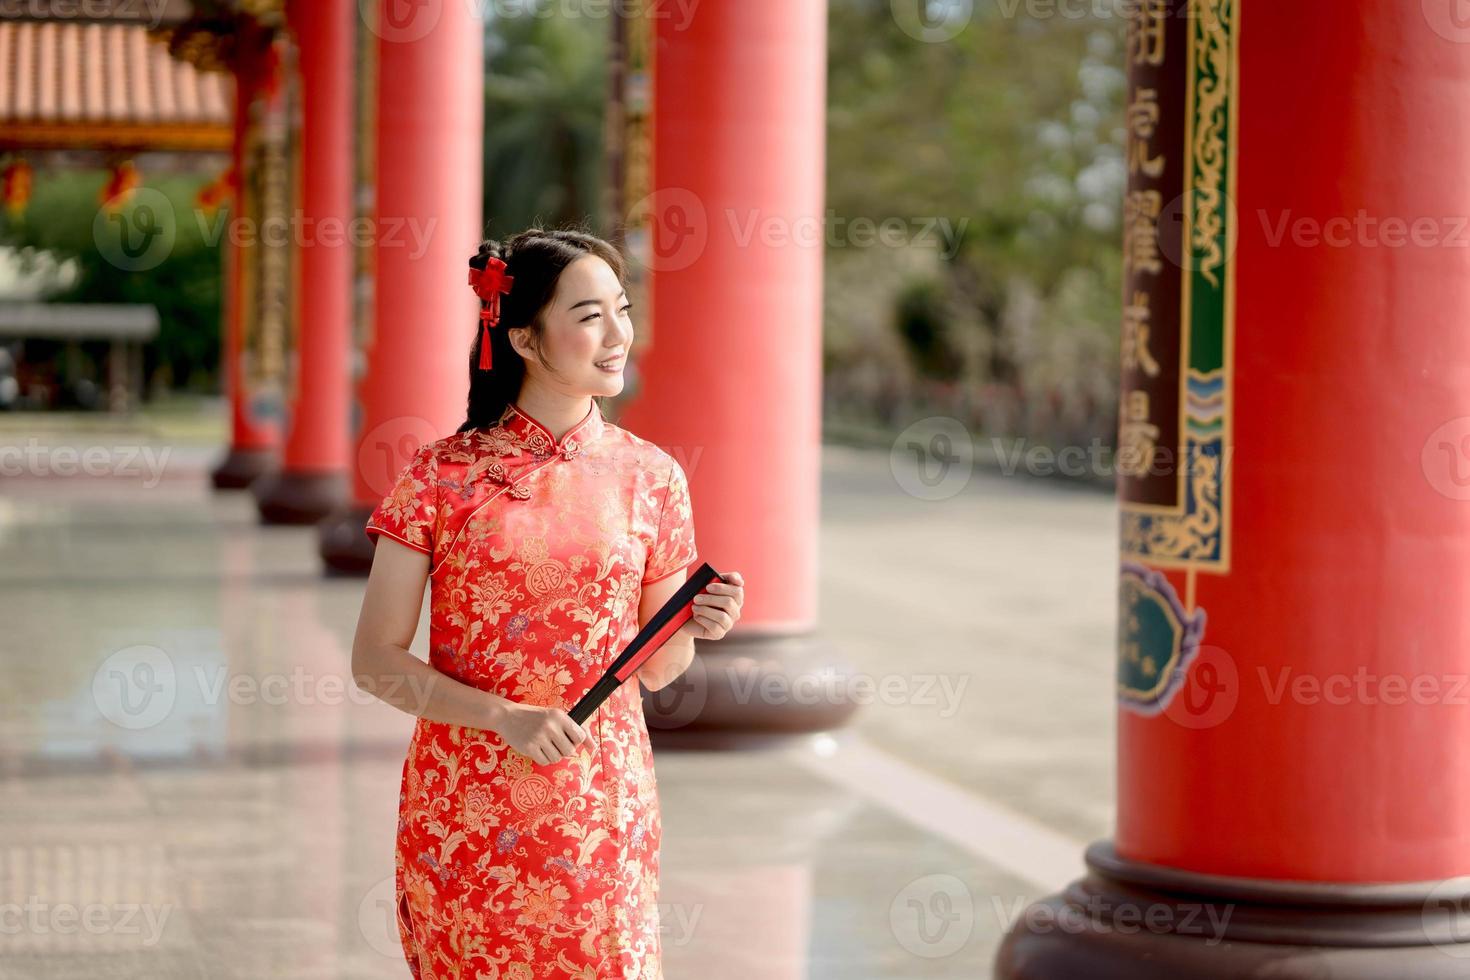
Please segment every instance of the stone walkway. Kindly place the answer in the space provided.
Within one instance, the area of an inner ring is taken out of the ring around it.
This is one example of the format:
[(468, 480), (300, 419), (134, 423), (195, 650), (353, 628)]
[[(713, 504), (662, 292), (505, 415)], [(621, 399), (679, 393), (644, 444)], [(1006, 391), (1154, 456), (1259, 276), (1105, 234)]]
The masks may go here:
[[(0, 692), (0, 978), (407, 978), (392, 925), (392, 851), (399, 773), (412, 719), (353, 691), (347, 665), (363, 582), (321, 576), (312, 530), (259, 527), (247, 497), (211, 493), (204, 476), (213, 454), (180, 447), (151, 471), (144, 448), (111, 441), (101, 477), (44, 463), (7, 469), (0, 479), (0, 584), (7, 676)], [(853, 665), (867, 703), (847, 729), (745, 754), (663, 751), (656, 760), (664, 827), (661, 919), (668, 978), (985, 978), (998, 938), (1026, 903), (1079, 872), (1084, 843), (1111, 832), (1115, 514), (1111, 498), (1090, 487), (975, 473), (960, 493), (934, 502), (903, 492), (885, 453), (830, 446), (823, 452), (822, 629)]]

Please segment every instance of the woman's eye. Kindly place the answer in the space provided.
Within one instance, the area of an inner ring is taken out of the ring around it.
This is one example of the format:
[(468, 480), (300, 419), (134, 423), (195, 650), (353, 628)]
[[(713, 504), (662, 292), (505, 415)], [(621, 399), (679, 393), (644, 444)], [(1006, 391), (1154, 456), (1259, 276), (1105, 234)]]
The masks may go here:
[[(582, 322), (588, 322), (595, 318), (600, 317), (600, 312), (594, 312), (583, 318)], [(631, 304), (627, 304), (621, 308), (620, 313), (622, 315), (628, 315), (632, 308)]]

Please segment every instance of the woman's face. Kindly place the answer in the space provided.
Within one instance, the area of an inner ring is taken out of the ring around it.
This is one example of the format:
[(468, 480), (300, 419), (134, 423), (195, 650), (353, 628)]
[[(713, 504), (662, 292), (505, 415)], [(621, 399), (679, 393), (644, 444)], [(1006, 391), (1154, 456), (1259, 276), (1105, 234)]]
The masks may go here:
[[(554, 371), (548, 374), (533, 351), (516, 346), (526, 360), (527, 374), (533, 381), (570, 395), (617, 395), (623, 390), (625, 360), (633, 338), (628, 299), (612, 269), (601, 257), (589, 254), (568, 265), (560, 275), (553, 299), (543, 314), (542, 354)], [(512, 333), (526, 339), (530, 331), (517, 330)]]

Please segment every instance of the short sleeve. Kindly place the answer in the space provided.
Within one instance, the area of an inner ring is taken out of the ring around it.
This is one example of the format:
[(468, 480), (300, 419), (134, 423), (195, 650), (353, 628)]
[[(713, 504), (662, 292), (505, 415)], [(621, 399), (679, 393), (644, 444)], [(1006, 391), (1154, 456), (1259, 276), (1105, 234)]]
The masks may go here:
[(364, 531), (376, 542), (376, 535), (384, 534), (418, 551), (432, 555), (438, 507), (437, 498), (437, 465), (432, 446), (423, 445), (400, 473), (396, 483), (369, 517)]
[(642, 584), (647, 585), (679, 572), (694, 562), (698, 556), (695, 538), (692, 508), (687, 480), (678, 462), (670, 458), (671, 466), (666, 477), (655, 486), (653, 495), (660, 508), (656, 534), (647, 556)]

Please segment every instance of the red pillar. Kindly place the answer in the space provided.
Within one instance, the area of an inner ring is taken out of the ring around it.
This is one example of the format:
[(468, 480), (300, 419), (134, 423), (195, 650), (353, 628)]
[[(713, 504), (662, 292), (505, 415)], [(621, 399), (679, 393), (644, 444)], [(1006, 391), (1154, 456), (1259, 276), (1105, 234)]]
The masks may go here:
[(301, 211), (304, 239), (301, 243), (294, 372), (282, 469), (252, 485), (262, 519), (268, 523), (314, 523), (345, 502), (347, 491), (349, 373), (352, 315), (352, 241), (355, 114), (353, 103), (353, 68), (357, 7), (353, 0), (291, 0), (286, 12), (298, 46), (302, 92)]
[[(1115, 839), (1088, 850), (1089, 876), (1038, 907), (1032, 923), (1071, 912), (1080, 929), (1018, 927), (1001, 948), (999, 977), (1462, 977), (1470, 965), (1470, 686), (1470, 622), (1462, 611), (1470, 580), (1470, 237), (1465, 227), (1470, 210), (1470, 40), (1447, 4), (1292, 2), (1243, 4), (1211, 0), (1177, 37), (1196, 60), (1179, 74), (1132, 65), (1131, 99), (1159, 90), (1163, 120), (1141, 160), (1165, 153), (1199, 165), (1190, 193), (1203, 202), (1222, 165), (1233, 176), (1237, 246), (1222, 239), (1223, 264), (1159, 231), (1162, 253), (1185, 256), (1183, 355), (1196, 368), (1189, 343), (1209, 339), (1199, 326), (1224, 312), (1225, 359), (1215, 383), (1190, 372), (1180, 432), (1224, 435), (1223, 482), (1185, 470), (1191, 491), (1220, 492), (1219, 506), (1184, 506), (1193, 523), (1145, 512), (1133, 479), (1120, 475), (1125, 565), (1120, 600), (1118, 820)], [(1155, 305), (1148, 340), (1164, 369), (1178, 361), (1171, 312)], [(1124, 296), (1159, 295), (1179, 266), (1147, 276), (1136, 260)], [(1149, 387), (1135, 350), (1123, 387)], [(1217, 64), (1235, 76), (1225, 103), (1218, 101)], [(1237, 44), (1238, 66), (1216, 56), (1220, 37)], [(1217, 311), (1201, 262), (1225, 285)], [(1171, 103), (1184, 108), (1188, 131), (1169, 126)], [(1156, 187), (1147, 173), (1134, 174), (1129, 194)], [(1221, 128), (1220, 107), (1238, 99), (1238, 116)], [(1074, 913), (1100, 898), (1102, 911), (1090, 919)], [(1183, 228), (1205, 225), (1185, 203)]]
[[(245, 329), (244, 267), (248, 257), (243, 249), (261, 247), (257, 241), (247, 246), (232, 242), (227, 248), (224, 303), (223, 381), (231, 412), (231, 443), (224, 459), (211, 474), (214, 485), (220, 489), (242, 489), (274, 465), (280, 441), (279, 428), (273, 421), (260, 417), (251, 403), (242, 364)], [(267, 82), (269, 34), (250, 19), (241, 17), (237, 42), (233, 161), (238, 180), (235, 199), (230, 203), (232, 221), (246, 216), (245, 198), (249, 191), (246, 151), (252, 104), (260, 97)]]
[[(852, 711), (835, 693), (809, 705), (789, 696), (791, 681), (827, 664), (815, 637), (819, 492), (825, 117), (826, 3), (745, 0), (737, 4), (704, 4), (685, 23), (672, 17), (657, 18), (653, 102), (653, 343), (638, 361), (639, 392), (621, 418), (627, 428), (660, 444), (680, 460), (690, 480), (701, 550), (716, 567), (740, 570), (749, 584), (742, 621), (730, 638), (701, 650), (702, 666), (686, 683), (708, 683), (708, 696), (697, 720), (662, 718), (661, 697), (649, 700), (651, 723), (682, 734), (830, 728)], [(739, 697), (730, 688), (733, 672), (772, 675), (777, 698)]]
[(322, 524), (321, 553), (330, 569), (363, 573), (371, 565), (372, 543), (362, 531), (363, 523), (420, 444), (454, 433), (465, 417), (470, 347), (477, 324), (478, 301), (465, 282), (467, 262), (481, 241), (481, 176), (483, 124), (483, 26), (470, 4), (456, 3), (414, 5), (405, 10), (391, 0), (384, 0), (372, 29), (378, 37), (376, 164), (377, 169), (374, 322), (366, 353), (365, 375), (356, 386), (353, 399), (352, 506)]

